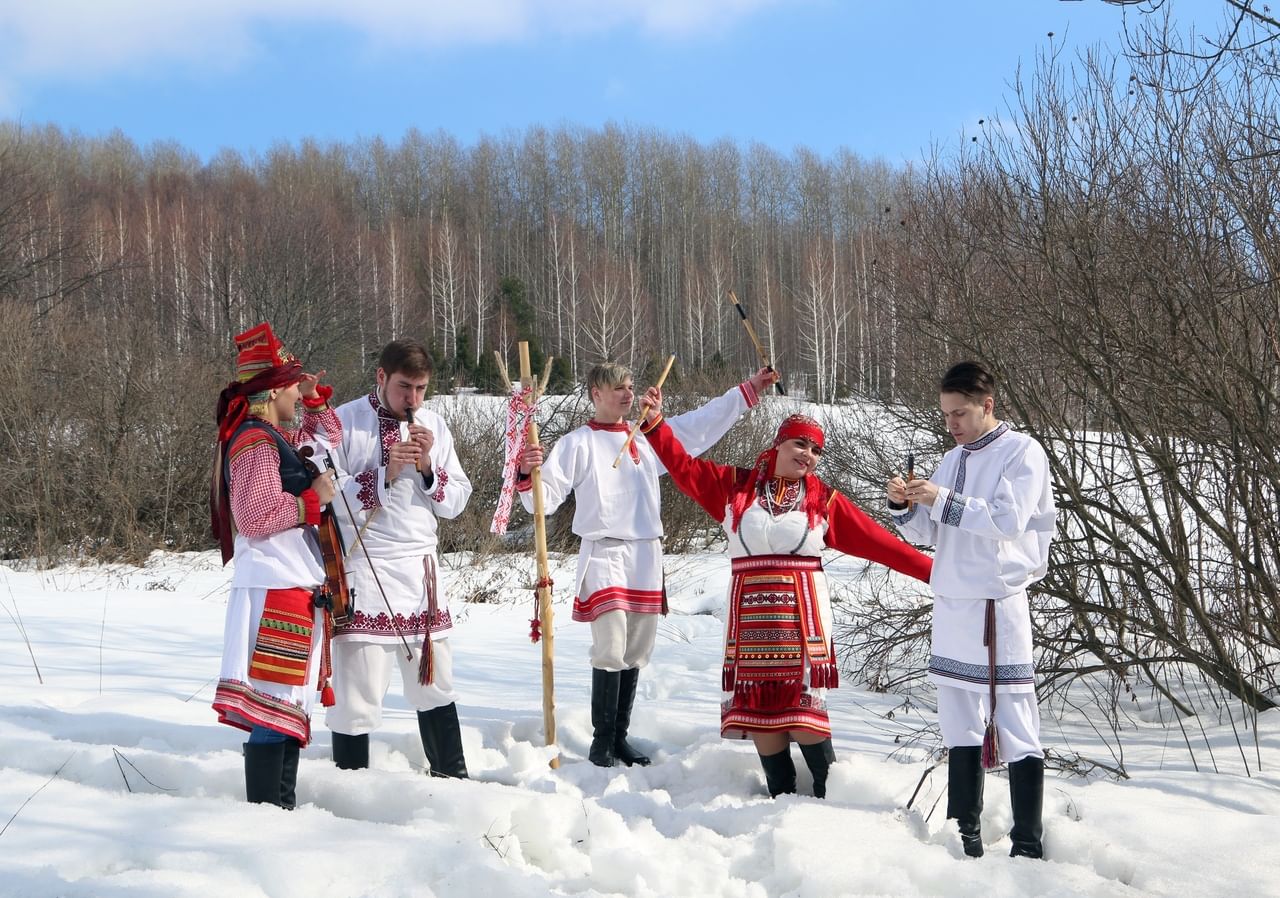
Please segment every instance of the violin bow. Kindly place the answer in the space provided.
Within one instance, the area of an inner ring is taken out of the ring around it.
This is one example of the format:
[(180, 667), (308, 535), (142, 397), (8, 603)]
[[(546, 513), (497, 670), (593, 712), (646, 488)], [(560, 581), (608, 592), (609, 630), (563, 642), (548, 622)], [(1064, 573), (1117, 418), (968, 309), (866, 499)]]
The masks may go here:
[[(363, 536), (364, 528), (357, 526), (354, 515), (346, 495), (342, 489), (338, 487), (337, 492), (341, 497), (356, 538), (355, 540), (361, 550), (381, 597), (388, 612), (389, 619), (392, 627), (404, 646), (407, 659), (411, 661), (413, 656), (412, 651), (403, 632), (396, 622), (394, 613), (366, 546)], [(333, 461), (330, 450), (326, 449), (324, 457), (327, 467), (337, 475), (339, 471)]]

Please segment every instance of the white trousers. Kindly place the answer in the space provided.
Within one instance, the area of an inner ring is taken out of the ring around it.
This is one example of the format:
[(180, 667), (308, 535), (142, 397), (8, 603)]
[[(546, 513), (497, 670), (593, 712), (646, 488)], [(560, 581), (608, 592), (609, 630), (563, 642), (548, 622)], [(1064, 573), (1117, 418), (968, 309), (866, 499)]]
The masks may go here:
[(335, 705), (326, 711), (326, 724), (331, 731), (349, 735), (366, 734), (379, 727), (382, 716), (382, 704), (389, 687), (393, 665), (398, 663), (406, 701), (416, 710), (423, 711), (445, 706), (455, 701), (451, 649), (448, 638), (433, 641), (433, 684), (426, 687), (417, 681), (421, 654), (421, 644), (413, 645), (413, 657), (407, 660), (402, 643), (347, 641), (333, 641), (332, 652)]
[(602, 670), (615, 671), (646, 666), (653, 652), (660, 615), (614, 610), (602, 614), (590, 623), (592, 638), (590, 653), (591, 666)]
[[(998, 693), (995, 714), (1001, 760), (1005, 763), (1012, 763), (1027, 757), (1044, 757), (1040, 741), (1040, 720), (1037, 701), (1034, 693), (1003, 693)], [(989, 713), (990, 697), (988, 692), (977, 692), (949, 686), (937, 685), (937, 693), (939, 722), (944, 744), (947, 748), (967, 746), (981, 746), (985, 731), (985, 722)]]

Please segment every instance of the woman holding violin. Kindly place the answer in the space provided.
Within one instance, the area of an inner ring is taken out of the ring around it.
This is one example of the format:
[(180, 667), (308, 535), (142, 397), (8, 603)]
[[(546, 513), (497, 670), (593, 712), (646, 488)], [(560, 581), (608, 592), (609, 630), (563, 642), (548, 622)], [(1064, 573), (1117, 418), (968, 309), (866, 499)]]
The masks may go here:
[[(221, 671), (213, 704), (220, 721), (250, 732), (243, 749), (247, 801), (293, 808), (300, 749), (311, 740), (310, 716), (316, 690), (323, 690), (331, 704), (327, 634), (330, 629), (330, 596), (316, 532), (323, 508), (336, 494), (332, 472), (319, 473), (298, 453), (298, 447), (318, 439), (330, 445), (341, 439), (341, 423), (327, 404), (333, 389), (318, 384), (323, 373), (305, 374), (300, 362), (282, 346), (266, 322), (237, 336), (237, 377), (221, 393), (217, 409), (218, 443), (211, 488), (212, 526), (222, 548), (223, 562), (236, 558), (225, 626)], [(298, 430), (283, 430), (280, 425), (294, 421), (299, 398), (306, 408)]]

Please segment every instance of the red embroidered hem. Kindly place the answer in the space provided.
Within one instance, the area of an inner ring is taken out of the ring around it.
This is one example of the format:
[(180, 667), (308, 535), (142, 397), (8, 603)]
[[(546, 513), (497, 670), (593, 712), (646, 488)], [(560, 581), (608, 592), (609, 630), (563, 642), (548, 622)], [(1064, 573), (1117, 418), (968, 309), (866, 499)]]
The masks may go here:
[(721, 722), (721, 735), (725, 738), (745, 738), (752, 733), (768, 733), (798, 730), (810, 732), (823, 737), (831, 737), (831, 729), (829, 716), (824, 702), (806, 693), (801, 698), (798, 706), (777, 710), (758, 710), (735, 707), (736, 702), (729, 702), (722, 705)]
[(250, 684), (239, 681), (221, 680), (218, 685), (212, 705), (217, 712), (219, 722), (247, 731), (256, 726), (264, 726), (299, 740), (304, 748), (310, 741), (310, 718), (302, 709), (292, 704), (254, 690)]
[(592, 622), (604, 613), (617, 610), (622, 610), (634, 613), (644, 613), (657, 614), (665, 613), (665, 600), (662, 590), (636, 590), (623, 587), (608, 587), (592, 594), (585, 600), (575, 596), (572, 614), (573, 621)]

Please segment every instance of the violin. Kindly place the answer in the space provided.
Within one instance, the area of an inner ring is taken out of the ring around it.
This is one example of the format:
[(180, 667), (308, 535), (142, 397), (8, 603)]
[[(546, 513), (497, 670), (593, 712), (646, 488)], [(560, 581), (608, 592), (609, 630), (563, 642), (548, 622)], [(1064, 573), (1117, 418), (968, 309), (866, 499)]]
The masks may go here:
[[(331, 610), (335, 624), (341, 625), (348, 622), (354, 594), (349, 588), (343, 563), (346, 555), (339, 525), (331, 502), (323, 510), (317, 532), (325, 574), (325, 579), (320, 589), (321, 597)], [(319, 477), (322, 471), (313, 459), (313, 449), (309, 445), (298, 451), (309, 474), (313, 477)], [(325, 457), (326, 469), (332, 469), (332, 461)]]

